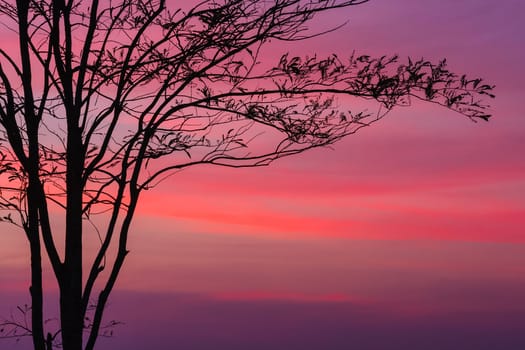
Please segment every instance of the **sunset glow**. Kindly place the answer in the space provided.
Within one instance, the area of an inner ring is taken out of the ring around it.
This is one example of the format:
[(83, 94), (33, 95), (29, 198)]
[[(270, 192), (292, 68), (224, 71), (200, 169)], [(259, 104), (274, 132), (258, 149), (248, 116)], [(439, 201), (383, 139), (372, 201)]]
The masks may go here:
[[(495, 83), (497, 98), (491, 101), (492, 120), (476, 123), (441, 107), (413, 101), (411, 107), (395, 109), (388, 117), (326, 149), (317, 149), (258, 168), (236, 169), (205, 165), (178, 172), (142, 195), (130, 238), (130, 253), (109, 305), (107, 319), (121, 321), (112, 338), (101, 339), (99, 350), (182, 349), (193, 350), (295, 350), (399, 349), (416, 350), (525, 350), (525, 103), (523, 26), (525, 2), (519, 0), (469, 1), (372, 0), (365, 4), (318, 17), (315, 28), (327, 28), (348, 21), (341, 29), (296, 46), (272, 42), (272, 52), (265, 53), (264, 59), (276, 61), (285, 50), (308, 54), (336, 53), (342, 57), (354, 50), (371, 55), (398, 54), (403, 58), (447, 59), (450, 69)], [(29, 301), (29, 254), (24, 232), (6, 223), (0, 223), (0, 319)], [(0, 340), (0, 349), (30, 349), (30, 340)], [(46, 260), (45, 282), (50, 296), (57, 292)], [(88, 247), (100, 244), (93, 230)]]

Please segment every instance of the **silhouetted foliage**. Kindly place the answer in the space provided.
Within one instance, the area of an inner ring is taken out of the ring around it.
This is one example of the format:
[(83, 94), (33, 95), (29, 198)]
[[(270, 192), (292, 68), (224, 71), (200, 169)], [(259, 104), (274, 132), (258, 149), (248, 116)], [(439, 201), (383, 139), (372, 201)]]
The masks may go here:
[[(3, 221), (22, 228), (27, 237), (31, 255), (31, 307), (24, 312), (31, 312), (31, 323), (4, 324), (19, 329), (15, 336), (32, 335), (35, 350), (50, 349), (54, 340), (67, 350), (93, 349), (97, 336), (101, 333), (103, 312), (127, 254), (128, 235), (140, 194), (181, 169), (203, 164), (237, 167), (265, 166), (276, 159), (331, 144), (380, 119), (395, 106), (407, 106), (415, 99), (436, 103), (474, 120), (489, 118), (481, 98), (491, 96), (492, 86), (448, 71), (445, 62), (432, 63), (423, 59), (402, 61), (396, 56), (375, 58), (350, 52), (348, 57), (298, 57), (288, 53), (278, 57), (262, 56), (263, 49), (273, 42), (306, 40), (321, 34), (308, 30), (308, 24), (318, 13), (361, 4), (367, 0), (229, 0), (196, 2), (186, 8), (171, 8), (162, 0), (27, 0), (0, 0), (1, 23), (17, 41), (14, 47), (2, 42), (0, 52), (0, 204)], [(56, 333), (45, 328), (42, 291), (42, 255), (49, 259), (60, 291), (60, 324)], [(101, 244), (96, 256), (90, 261), (83, 254), (83, 242), (96, 214), (101, 214), (96, 228)], [(350, 111), (355, 98), (376, 101), (378, 112)], [(89, 304), (93, 298), (95, 302), (91, 317)], [(49, 213), (62, 210), (63, 216)]]

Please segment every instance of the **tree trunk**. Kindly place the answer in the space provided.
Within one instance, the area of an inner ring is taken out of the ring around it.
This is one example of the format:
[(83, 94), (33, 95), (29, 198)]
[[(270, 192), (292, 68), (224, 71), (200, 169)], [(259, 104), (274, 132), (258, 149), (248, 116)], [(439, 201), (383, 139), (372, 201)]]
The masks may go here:
[[(67, 162), (66, 181), (67, 194), (64, 271), (60, 283), (60, 298), (62, 341), (64, 350), (82, 350), (83, 336), (82, 285), (82, 263), (83, 259), (82, 244), (82, 198), (83, 194), (82, 175), (84, 159), (81, 130), (78, 126), (78, 113), (70, 113), (68, 118)], [(70, 106), (69, 111), (74, 111), (74, 108)]]
[(63, 350), (82, 350), (83, 321), (81, 315), (81, 298), (77, 297), (75, 283), (70, 281), (64, 281), (60, 287), (60, 306), (61, 326), (61, 330)]
[(31, 265), (31, 284), (30, 288), (31, 300), (31, 323), (33, 344), (35, 350), (45, 350), (43, 326), (43, 299), (42, 278), (41, 255), (41, 251), (38, 233), (38, 226), (36, 229), (36, 237), (29, 232), (30, 237)]
[(81, 210), (75, 211), (68, 207), (66, 223), (66, 251), (63, 272), (59, 283), (60, 291), (60, 308), (62, 340), (64, 350), (82, 350), (83, 328), (82, 299), (82, 233)]
[(39, 176), (38, 129), (38, 123), (30, 123), (28, 126), (28, 134), (30, 135), (29, 154), (26, 170), (28, 174), (29, 182), (27, 190), (27, 196), (28, 214), (26, 231), (30, 246), (31, 260), (31, 284), (30, 288), (31, 300), (31, 325), (33, 342), (35, 350), (45, 350), (43, 306), (42, 266), (41, 248), (38, 211), (40, 203), (37, 190), (39, 185)]

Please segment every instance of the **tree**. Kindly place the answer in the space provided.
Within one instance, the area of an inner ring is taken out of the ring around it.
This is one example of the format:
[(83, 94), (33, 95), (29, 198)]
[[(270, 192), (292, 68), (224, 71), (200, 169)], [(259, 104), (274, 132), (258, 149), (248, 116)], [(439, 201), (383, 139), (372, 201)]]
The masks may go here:
[[(182, 169), (202, 164), (235, 167), (265, 166), (277, 159), (331, 144), (382, 118), (396, 106), (407, 106), (415, 99), (436, 103), (474, 120), (489, 120), (482, 97), (493, 97), (491, 85), (449, 72), (444, 60), (435, 64), (424, 59), (401, 62), (397, 56), (375, 58), (350, 52), (347, 58), (283, 55), (274, 62), (260, 62), (263, 50), (276, 41), (303, 41), (324, 33), (308, 31), (308, 25), (318, 13), (361, 4), (368, 0), (220, 0), (203, 0), (186, 8), (170, 9), (164, 0), (66, 0), (0, 0), (2, 24), (18, 39), (14, 48), (3, 44), (0, 50), (0, 207), (4, 212), (2, 221), (20, 227), (28, 238), (31, 261), (30, 307), (21, 311), (32, 314), (24, 334), (32, 337), (35, 350), (50, 350), (59, 342), (65, 350), (93, 349), (103, 326), (104, 309), (128, 253), (127, 241), (140, 194)], [(50, 262), (60, 293), (60, 327), (57, 333), (45, 328), (42, 276), (43, 256)], [(84, 256), (83, 243), (93, 224), (100, 237), (100, 247), (93, 258)], [(376, 101), (378, 113), (348, 110), (353, 99)]]

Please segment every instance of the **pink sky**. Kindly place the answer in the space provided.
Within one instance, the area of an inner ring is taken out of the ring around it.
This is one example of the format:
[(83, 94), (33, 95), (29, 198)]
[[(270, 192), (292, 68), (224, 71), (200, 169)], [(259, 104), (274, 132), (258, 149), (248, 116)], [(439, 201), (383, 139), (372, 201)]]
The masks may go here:
[[(319, 28), (350, 19), (345, 28), (300, 47), (302, 53), (357, 52), (441, 59), (446, 56), (451, 69), (495, 83), (497, 97), (493, 102), (493, 119), (488, 123), (475, 123), (437, 107), (420, 104), (396, 110), (383, 121), (335, 145), (332, 150), (318, 150), (259, 169), (238, 169), (196, 168), (178, 174), (144, 195), (132, 238), (130, 257), (109, 312), (127, 324), (118, 329), (116, 338), (102, 340), (103, 349), (141, 349), (145, 346), (167, 348), (177, 345), (184, 349), (280, 349), (279, 344), (286, 344), (286, 349), (319, 349), (322, 343), (336, 350), (354, 345), (361, 349), (419, 349), (525, 349), (525, 304), (523, 300), (525, 264), (525, 104), (523, 25), (525, 6), (521, 0), (484, 1), (466, 0), (426, 1), (410, 0), (374, 0), (370, 3), (320, 18)], [(4, 315), (14, 304), (27, 302), (27, 258), (22, 235), (4, 225), (0, 243), (0, 315)]]

